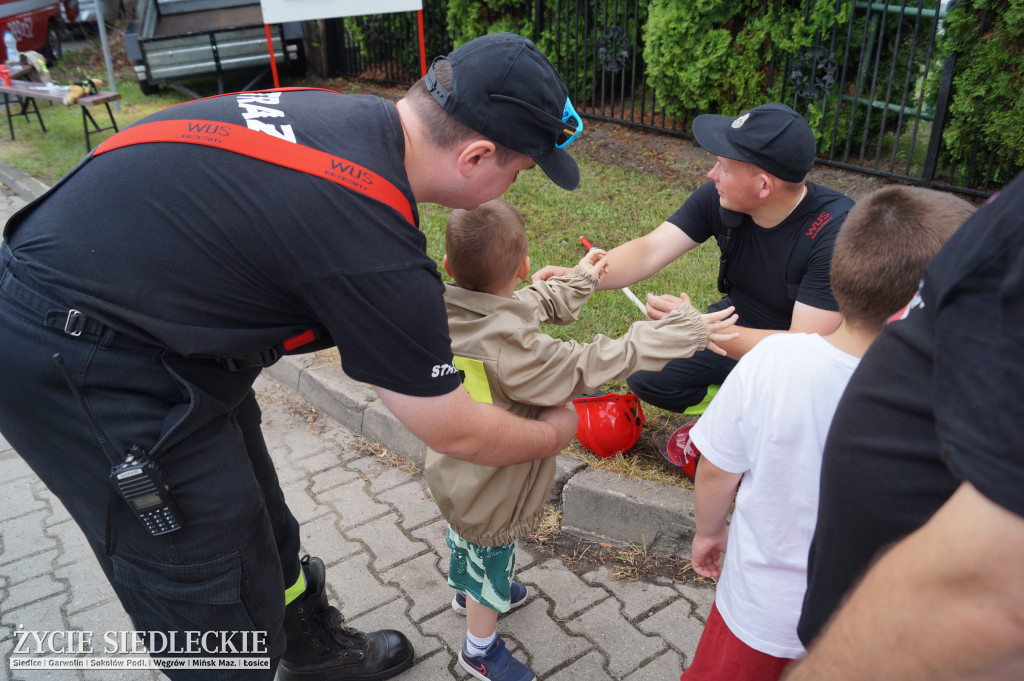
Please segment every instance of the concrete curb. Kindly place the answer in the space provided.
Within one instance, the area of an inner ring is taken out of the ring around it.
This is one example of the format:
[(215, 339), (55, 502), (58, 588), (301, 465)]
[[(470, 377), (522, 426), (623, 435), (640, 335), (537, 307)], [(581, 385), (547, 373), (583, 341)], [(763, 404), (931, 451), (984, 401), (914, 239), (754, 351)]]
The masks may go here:
[(40, 181), (26, 174), (19, 169), (3, 161), (0, 161), (0, 181), (12, 188), (23, 199), (27, 202), (30, 202), (47, 191), (49, 187)]
[[(689, 557), (690, 543), (695, 528), (692, 490), (638, 480), (590, 468), (576, 457), (558, 455), (556, 479), (550, 497), (552, 502), (561, 505), (563, 511), (562, 530), (580, 537), (603, 542), (644, 546), (658, 555)], [(337, 365), (317, 361), (314, 355), (288, 356), (265, 370), (266, 374), (350, 430), (379, 443), (396, 455), (423, 464), (425, 445), (407, 430), (383, 405), (370, 385), (351, 380)], [(47, 191), (48, 186), (0, 160), (0, 179), (28, 202)]]

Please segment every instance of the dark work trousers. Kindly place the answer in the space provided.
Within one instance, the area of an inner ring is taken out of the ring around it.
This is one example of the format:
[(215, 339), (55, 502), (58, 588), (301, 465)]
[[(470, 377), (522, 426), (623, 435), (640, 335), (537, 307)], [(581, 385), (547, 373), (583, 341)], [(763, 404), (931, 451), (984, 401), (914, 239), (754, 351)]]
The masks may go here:
[[(241, 657), (271, 657), (271, 670), (167, 670), (171, 679), (270, 681), (286, 645), (283, 631), (284, 589), (298, 579), (299, 528), (286, 503), (260, 429), (261, 414), (251, 386), (259, 370), (232, 374), (210, 360), (188, 360), (134, 340), (93, 321), (78, 324), (79, 336), (64, 332), (70, 310), (36, 285), (6, 245), (0, 245), (0, 431), (68, 510), (84, 534), (137, 631), (174, 633), (182, 650), (190, 632), (246, 632), (231, 639), (237, 650), (248, 641), (250, 652)], [(108, 481), (111, 464), (52, 356), (59, 353), (105, 436), (119, 454), (135, 443), (151, 453), (183, 514), (181, 530), (152, 537)], [(162, 652), (171, 636), (147, 637), (152, 657), (174, 657), (174, 652)], [(264, 653), (251, 652), (261, 635), (248, 632), (263, 632)], [(217, 657), (225, 648), (209, 654), (201, 649), (187, 657)]]
[[(628, 377), (627, 383), (631, 391), (644, 401), (663, 409), (674, 412), (683, 412), (686, 408), (700, 403), (706, 395), (708, 386), (721, 384), (736, 364), (736, 360), (717, 354), (709, 350), (701, 350), (690, 357), (671, 360), (661, 371), (639, 371)], [(724, 298), (708, 307), (708, 313), (722, 310), (732, 304), (729, 298)]]

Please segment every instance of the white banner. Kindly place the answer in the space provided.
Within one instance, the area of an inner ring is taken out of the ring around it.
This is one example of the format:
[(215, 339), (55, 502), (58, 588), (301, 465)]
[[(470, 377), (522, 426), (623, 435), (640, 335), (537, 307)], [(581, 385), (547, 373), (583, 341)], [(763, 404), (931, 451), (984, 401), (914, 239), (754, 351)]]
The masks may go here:
[(300, 21), (362, 15), (422, 10), (422, 0), (378, 0), (372, 4), (361, 0), (260, 0), (264, 23), (271, 24), (293, 21)]
[(11, 656), (10, 661), (11, 670), (40, 669), (56, 670), (61, 669), (178, 669), (251, 668), (256, 669), (261, 668), (270, 669), (270, 657), (228, 658), (192, 658), (174, 657), (170, 658), (130, 657), (69, 657), (59, 656), (19, 657)]

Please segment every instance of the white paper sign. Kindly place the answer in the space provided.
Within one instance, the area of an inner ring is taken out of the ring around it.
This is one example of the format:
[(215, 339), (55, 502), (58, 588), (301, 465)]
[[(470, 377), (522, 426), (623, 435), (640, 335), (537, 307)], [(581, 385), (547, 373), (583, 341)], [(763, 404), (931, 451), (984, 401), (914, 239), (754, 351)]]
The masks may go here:
[(260, 0), (264, 23), (274, 24), (292, 21), (300, 21), (340, 17), (422, 10), (422, 0), (377, 0), (371, 4), (363, 0)]

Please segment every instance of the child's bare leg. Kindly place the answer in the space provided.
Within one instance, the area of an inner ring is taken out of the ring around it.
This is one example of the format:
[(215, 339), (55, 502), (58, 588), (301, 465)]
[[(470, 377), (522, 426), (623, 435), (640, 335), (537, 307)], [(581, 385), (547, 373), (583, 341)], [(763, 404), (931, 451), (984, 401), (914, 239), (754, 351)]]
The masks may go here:
[(467, 626), (469, 633), (479, 638), (485, 639), (490, 637), (495, 631), (497, 619), (499, 613), (492, 609), (475, 601), (472, 597), (467, 594), (466, 604)]
[(460, 665), (473, 676), (484, 681), (536, 681), (536, 677), (526, 665), (512, 656), (495, 630), (499, 612), (480, 603), (467, 594), (466, 603), (467, 628), (468, 632), (459, 656)]

